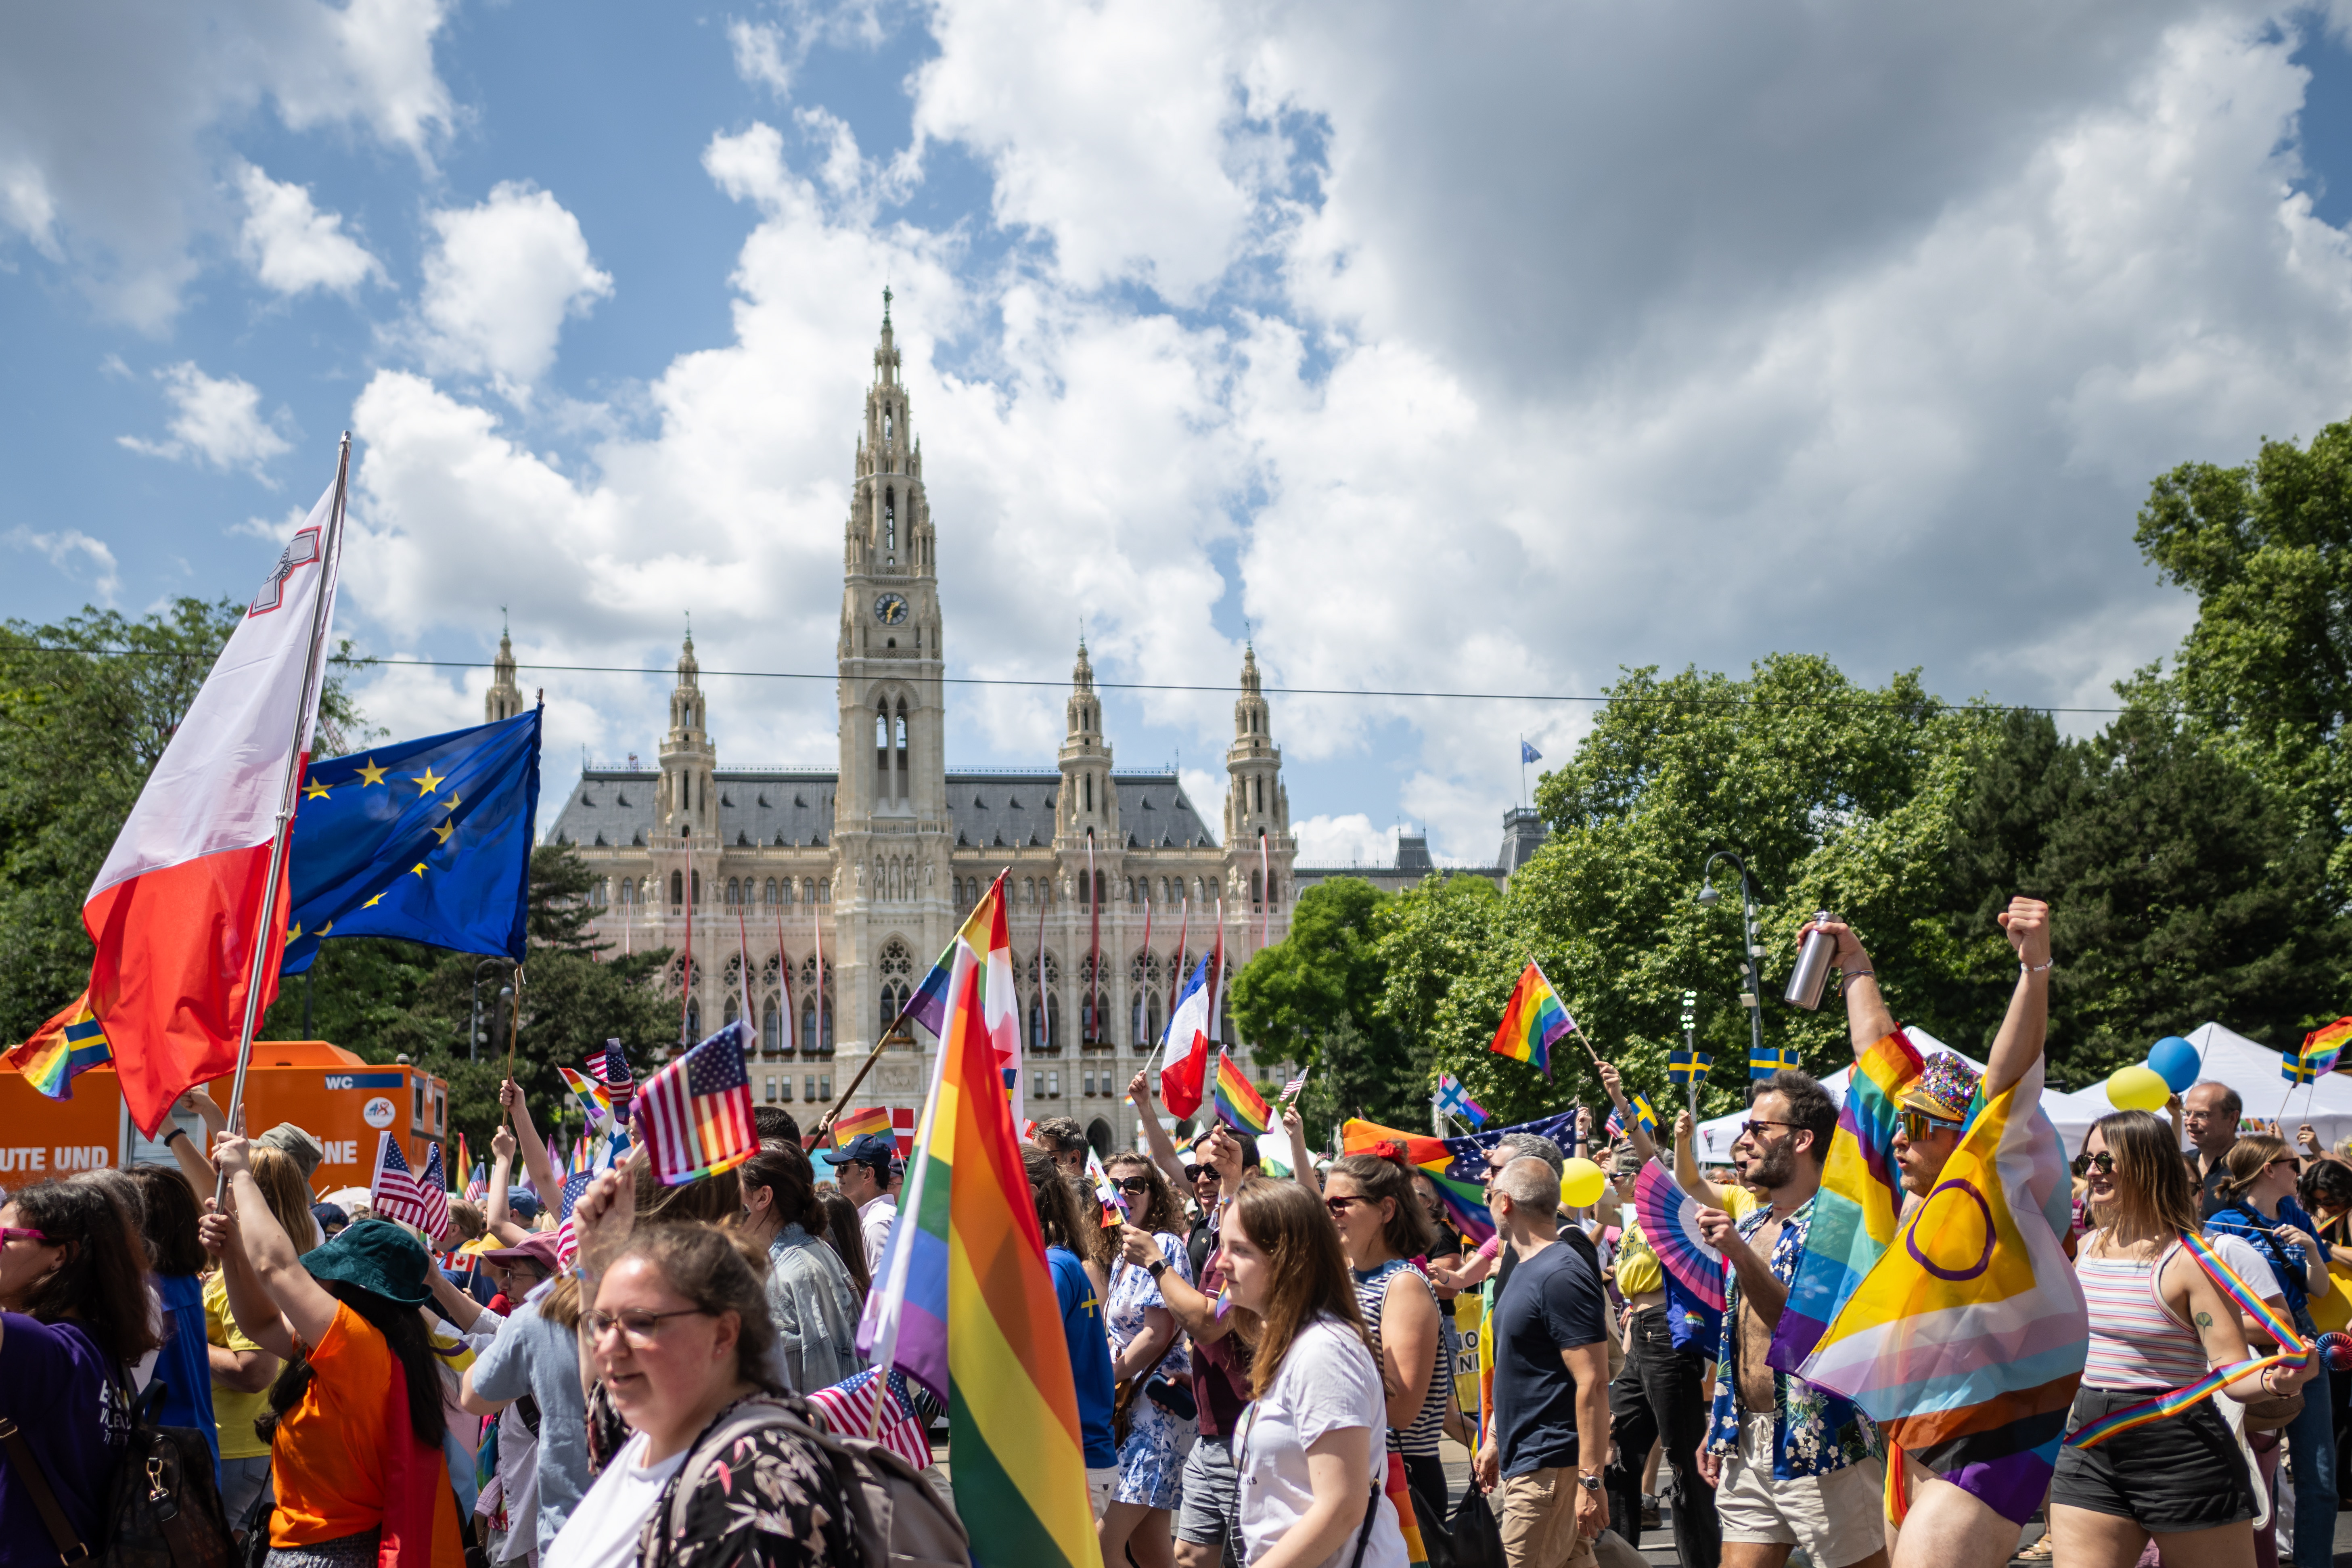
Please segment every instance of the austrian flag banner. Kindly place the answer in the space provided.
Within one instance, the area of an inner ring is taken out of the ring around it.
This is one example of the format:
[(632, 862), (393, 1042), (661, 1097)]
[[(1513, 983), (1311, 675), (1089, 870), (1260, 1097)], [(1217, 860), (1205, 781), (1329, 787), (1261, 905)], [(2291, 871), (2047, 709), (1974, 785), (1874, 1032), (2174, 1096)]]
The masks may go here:
[(261, 985), (260, 1007), (275, 998), (289, 898), (281, 858), (271, 931), (263, 931), (263, 912), (279, 813), (291, 808), (289, 778), (308, 757), (323, 671), (319, 653), (331, 631), (341, 534), (342, 472), (276, 558), (145, 784), (85, 900), (83, 923), (95, 946), (88, 995), (110, 1043), (131, 1120), (152, 1138), (177, 1098), (192, 1086), (236, 1069), (250, 983)]

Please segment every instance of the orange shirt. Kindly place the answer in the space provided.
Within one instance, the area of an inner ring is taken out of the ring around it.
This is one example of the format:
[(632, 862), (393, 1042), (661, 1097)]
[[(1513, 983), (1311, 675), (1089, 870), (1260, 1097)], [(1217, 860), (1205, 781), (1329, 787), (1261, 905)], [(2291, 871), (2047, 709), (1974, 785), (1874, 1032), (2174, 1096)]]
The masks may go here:
[[(338, 1303), (333, 1323), (309, 1358), (314, 1374), (299, 1405), (280, 1417), (272, 1449), (276, 1501), (268, 1535), (273, 1548), (314, 1545), (377, 1529), (383, 1523), (387, 1405), (394, 1359), (385, 1338), (345, 1304)], [(404, 1426), (408, 1416), (404, 1408), (395, 1414)]]

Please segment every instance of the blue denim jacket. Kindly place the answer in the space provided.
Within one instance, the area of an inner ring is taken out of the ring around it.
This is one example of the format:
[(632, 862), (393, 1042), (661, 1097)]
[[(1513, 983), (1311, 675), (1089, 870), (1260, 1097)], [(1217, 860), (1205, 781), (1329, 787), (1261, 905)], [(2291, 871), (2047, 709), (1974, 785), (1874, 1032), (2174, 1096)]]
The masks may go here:
[[(1844, 1397), (1785, 1373), (1775, 1373), (1773, 1479), (1781, 1479), (1828, 1473), (1880, 1455), (1880, 1443), (1873, 1423)], [(1708, 1452), (1726, 1457), (1738, 1450), (1739, 1420), (1738, 1406), (1739, 1289), (1736, 1271), (1727, 1258), (1724, 1264), (1726, 1307), (1722, 1315), (1716, 1390), (1706, 1446)], [(1810, 1198), (1784, 1222), (1769, 1263), (1771, 1275), (1785, 1285), (1794, 1279), (1809, 1229), (1814, 1202)], [(1760, 1206), (1738, 1221), (1738, 1232), (1745, 1241), (1770, 1220), (1769, 1206)]]

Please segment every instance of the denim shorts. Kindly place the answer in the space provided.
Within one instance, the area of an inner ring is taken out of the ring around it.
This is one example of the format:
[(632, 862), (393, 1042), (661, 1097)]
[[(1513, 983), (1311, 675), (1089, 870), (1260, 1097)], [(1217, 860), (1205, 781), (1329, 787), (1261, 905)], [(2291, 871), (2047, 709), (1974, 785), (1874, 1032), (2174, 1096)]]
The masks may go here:
[(1179, 1540), (1203, 1545), (1225, 1544), (1234, 1558), (1241, 1556), (1237, 1471), (1234, 1468), (1226, 1437), (1202, 1435), (1192, 1445), (1182, 1471), (1181, 1492), (1175, 1533)]
[[(2124, 1431), (2089, 1450), (2068, 1447), (2060, 1449), (2051, 1495), (2052, 1503), (2132, 1520), (2155, 1534), (2196, 1531), (2252, 1519), (2257, 1511), (2242, 1454), (2226, 1422), (2209, 1401), (2182, 1413)], [(2078, 1390), (2069, 1423), (2070, 1432), (2154, 1396), (2153, 1392), (2086, 1388)]]

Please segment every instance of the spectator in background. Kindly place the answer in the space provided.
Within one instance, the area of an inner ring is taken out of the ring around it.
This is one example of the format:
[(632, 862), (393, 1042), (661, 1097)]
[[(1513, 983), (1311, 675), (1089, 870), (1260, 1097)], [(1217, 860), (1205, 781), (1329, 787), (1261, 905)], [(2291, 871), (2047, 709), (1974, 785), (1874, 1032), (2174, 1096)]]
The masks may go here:
[(881, 1133), (866, 1133), (854, 1138), (845, 1145), (819, 1152), (816, 1158), (832, 1167), (843, 1195), (855, 1206), (858, 1214), (866, 1272), (870, 1279), (877, 1271), (898, 1210), (888, 1193), (888, 1183), (898, 1161), (895, 1137)]
[(870, 1291), (871, 1277), (866, 1267), (862, 1229), (857, 1209), (833, 1184), (822, 1184), (816, 1193), (823, 1208), (824, 1223), (821, 1236), (841, 1259), (857, 1299), (862, 1303)]
[(256, 1147), (274, 1150), (286, 1155), (292, 1161), (306, 1186), (313, 1180), (324, 1156), (324, 1148), (313, 1135), (291, 1122), (279, 1122), (253, 1141)]
[(152, 1164), (132, 1167), (128, 1175), (138, 1185), (142, 1203), (142, 1233), (163, 1312), (163, 1344), (154, 1374), (165, 1386), (155, 1418), (160, 1426), (194, 1428), (204, 1433), (213, 1449), (216, 1470), (220, 1460), (202, 1278), (210, 1264), (197, 1234), (201, 1211), (194, 1193), (180, 1171)]
[(2227, 1201), (2219, 1196), (2216, 1189), (2223, 1178), (2226, 1155), (2237, 1141), (2243, 1103), (2239, 1094), (2228, 1086), (2212, 1079), (2193, 1084), (2184, 1097), (2186, 1132), (2196, 1152), (2196, 1168), (2200, 1190), (2200, 1218), (2210, 1218)]
[(533, 1233), (516, 1247), (487, 1249), (478, 1256), (484, 1269), (498, 1286), (487, 1310), (508, 1318), (545, 1281), (557, 1273), (559, 1254), (554, 1236)]
[[(225, 1510), (233, 1529), (241, 1533), (257, 1504), (266, 1505), (257, 1523), (267, 1529), (270, 1476), (269, 1442), (257, 1432), (257, 1423), (268, 1415), (268, 1391), (284, 1363), (281, 1358), (262, 1346), (237, 1325), (227, 1303), (226, 1273), (215, 1268), (204, 1284), (204, 1297)], [(305, 1256), (320, 1243), (321, 1228), (295, 1161), (278, 1150), (255, 1148), (250, 1154), (255, 1177), (279, 1227), (296, 1243), (298, 1256)]]
[(754, 1130), (762, 1142), (772, 1141), (788, 1142), (801, 1147), (803, 1142), (802, 1133), (796, 1120), (792, 1113), (778, 1106), (759, 1104), (753, 1110)]
[[(46, 1180), (11, 1193), (0, 1209), (0, 1410), (37, 1434), (37, 1460), (65, 1521), (85, 1544), (100, 1542), (103, 1513), (130, 1429), (125, 1390), (130, 1369), (157, 1344), (142, 1280), (144, 1260), (115, 1200), (97, 1185)], [(36, 1504), (10, 1463), (0, 1462), (0, 1562), (47, 1564), (59, 1557)]]
[(1358, 1153), (1333, 1162), (1322, 1193), (1351, 1270), (1357, 1302), (1380, 1363), (1387, 1398), (1382, 1451), (1398, 1455), (1417, 1494), (1441, 1511), (1449, 1493), (1439, 1452), (1445, 1405), (1440, 1388), (1444, 1356), (1433, 1288), (1410, 1259), (1424, 1253), (1431, 1237), (1431, 1224), (1414, 1197), (1401, 1149), (1391, 1154)]
[(1125, 1204), (1125, 1225), (1149, 1236), (1158, 1253), (1142, 1266), (1115, 1258), (1107, 1310), (1115, 1382), (1121, 1388), (1130, 1428), (1118, 1449), (1119, 1477), (1116, 1491), (1101, 1513), (1099, 1536), (1104, 1563), (1118, 1563), (1130, 1551), (1139, 1568), (1171, 1568), (1168, 1514), (1180, 1502), (1182, 1465), (1197, 1432), (1196, 1407), (1181, 1332), (1160, 1289), (1162, 1276), (1191, 1282), (1180, 1203), (1161, 1171), (1143, 1154), (1114, 1154), (1106, 1170)]
[(323, 1202), (310, 1205), (309, 1212), (321, 1237), (326, 1240), (331, 1240), (344, 1230), (350, 1222), (345, 1210), (340, 1205)]
[(765, 1295), (775, 1334), (783, 1386), (803, 1394), (841, 1382), (863, 1368), (855, 1341), (862, 1300), (840, 1257), (810, 1229), (825, 1226), (824, 1207), (815, 1196), (811, 1162), (797, 1142), (768, 1142), (736, 1172), (744, 1205), (740, 1227), (767, 1256)]
[(1045, 1151), (1034, 1144), (1024, 1144), (1025, 1173), (1059, 1300), (1075, 1387), (1090, 1492), (1097, 1520), (1118, 1478), (1117, 1450), (1112, 1438), (1113, 1382), (1102, 1300), (1073, 1244), (1090, 1217), (1078, 1209), (1075, 1186)]
[(1086, 1175), (1088, 1147), (1078, 1123), (1069, 1117), (1050, 1117), (1038, 1121), (1034, 1140), (1046, 1151), (1065, 1174), (1082, 1178)]
[[(542, 1279), (509, 1313), (496, 1341), (478, 1353), (461, 1382), (460, 1406), (476, 1415), (500, 1415), (501, 1474), (504, 1479), (509, 1410), (535, 1443), (536, 1466), (506, 1496), (509, 1532), (505, 1550), (509, 1563), (532, 1552), (556, 1568), (546, 1553), (592, 1482), (579, 1334), (581, 1289), (577, 1278)], [(484, 1255), (506, 1268), (511, 1285), (543, 1266), (553, 1268), (554, 1239), (534, 1235), (519, 1247)]]
[(1603, 1479), (1609, 1442), (1607, 1327), (1599, 1274), (1582, 1256), (1559, 1240), (1555, 1216), (1559, 1199), (1559, 1176), (1539, 1157), (1515, 1157), (1493, 1177), (1489, 1196), (1496, 1224), (1517, 1259), (1512, 1278), (1498, 1293), (1494, 1321), (1494, 1415), (1475, 1464), (1480, 1486), (1500, 1490), (1499, 1530), (1508, 1568), (1587, 1568), (1595, 1562), (1593, 1542), (1610, 1523)]

